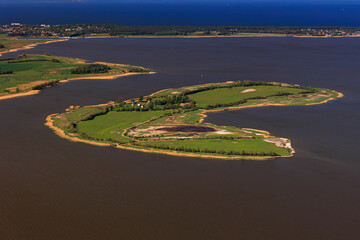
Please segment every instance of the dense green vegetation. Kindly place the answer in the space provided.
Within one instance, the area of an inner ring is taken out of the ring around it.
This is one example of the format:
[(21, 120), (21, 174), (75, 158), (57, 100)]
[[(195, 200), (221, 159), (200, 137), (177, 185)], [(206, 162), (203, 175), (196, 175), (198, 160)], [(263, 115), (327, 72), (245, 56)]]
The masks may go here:
[(93, 73), (91, 74), (104, 73), (108, 73), (111, 68), (109, 66), (101, 64), (90, 64), (88, 65), (83, 65), (79, 66), (76, 68), (71, 70), (71, 73), (74, 74), (88, 74)]
[[(131, 66), (116, 64), (107, 65), (101, 64), (88, 64), (79, 59), (60, 57), (45, 55), (27, 55), (23, 54), (15, 58), (0, 58), (0, 96), (4, 95), (32, 90), (37, 90), (58, 84), (62, 80), (66, 80), (74, 78), (97, 76), (109, 76), (120, 75), (129, 72)], [(144, 72), (149, 72), (150, 70), (138, 67), (135, 67), (140, 69)]]
[(141, 149), (170, 154), (178, 153), (191, 154), (195, 156), (223, 157), (228, 158), (263, 158), (285, 156), (289, 156), (293, 153), (289, 140), (270, 136), (268, 132), (248, 129), (241, 129), (229, 126), (219, 126), (207, 123), (200, 123), (205, 111), (210, 109), (223, 110), (229, 107), (244, 107), (262, 104), (303, 105), (319, 103), (339, 97), (338, 93), (330, 90), (276, 83), (245, 81), (209, 84), (164, 90), (152, 95), (124, 101), (120, 99), (116, 102), (100, 107), (71, 108), (68, 112), (58, 115), (53, 118), (55, 126), (74, 136), (93, 141), (109, 143), (137, 150)]

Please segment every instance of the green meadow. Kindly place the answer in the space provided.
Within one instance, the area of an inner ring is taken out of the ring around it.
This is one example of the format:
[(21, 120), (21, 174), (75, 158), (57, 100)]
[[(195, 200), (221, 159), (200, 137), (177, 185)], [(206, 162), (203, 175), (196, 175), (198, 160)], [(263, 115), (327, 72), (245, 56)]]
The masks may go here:
[(107, 114), (95, 117), (94, 120), (82, 121), (77, 125), (77, 129), (81, 132), (86, 133), (86, 135), (90, 136), (97, 139), (112, 139), (118, 141), (129, 141), (129, 138), (123, 136), (124, 131), (129, 128), (133, 126), (144, 122), (161, 116), (167, 113), (167, 111), (159, 111), (137, 112), (129, 112), (126, 111), (122, 112), (110, 112)]
[[(293, 88), (278, 86), (252, 86), (250, 87), (242, 87), (222, 88), (206, 91), (201, 92), (190, 95), (190, 98), (196, 102), (199, 107), (203, 108), (208, 105), (223, 104), (227, 104), (239, 101), (250, 98), (259, 97), (266, 97), (273, 96), (280, 93), (284, 93), (297, 94), (305, 90), (302, 89)], [(243, 91), (250, 91), (251, 92), (245, 92)]]

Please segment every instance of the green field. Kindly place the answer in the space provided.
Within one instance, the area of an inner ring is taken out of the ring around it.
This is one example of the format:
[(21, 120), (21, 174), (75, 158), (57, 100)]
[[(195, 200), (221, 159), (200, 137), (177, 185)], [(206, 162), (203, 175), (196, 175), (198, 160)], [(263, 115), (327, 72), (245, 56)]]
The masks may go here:
[[(206, 91), (201, 92), (190, 95), (192, 100), (196, 101), (197, 105), (203, 108), (208, 105), (221, 104), (226, 104), (231, 103), (245, 99), (249, 98), (260, 97), (266, 97), (274, 95), (282, 92), (287, 93), (297, 94), (305, 90), (302, 89), (292, 88), (288, 88), (280, 86), (252, 86), (250, 87), (242, 87), (224, 88), (220, 88), (212, 90)], [(242, 92), (247, 90), (253, 91), (251, 92)]]
[(113, 139), (119, 141), (129, 141), (129, 137), (123, 137), (122, 134), (126, 129), (138, 124), (149, 120), (153, 118), (159, 117), (167, 113), (167, 111), (150, 111), (148, 112), (109, 112), (108, 114), (95, 117), (93, 120), (80, 122), (77, 126), (78, 130), (85, 133), (90, 136), (94, 138), (101, 139)]
[(207, 111), (219, 111), (234, 107), (242, 107), (277, 104), (285, 105), (301, 105), (318, 104), (341, 97), (341, 94), (331, 90), (293, 85), (273, 83), (244, 81), (199, 85), (161, 91), (151, 95), (130, 100), (111, 103), (105, 106), (88, 108), (84, 107), (71, 109), (65, 113), (56, 115), (53, 119), (56, 126), (66, 132), (70, 139), (75, 136), (92, 141), (110, 143), (120, 146), (124, 146), (136, 150), (145, 149), (151, 151), (168, 154), (181, 154), (205, 157), (218, 157), (232, 159), (266, 159), (292, 155), (293, 151), (289, 139), (272, 136), (265, 131), (250, 129), (242, 129), (231, 126), (221, 126), (201, 122)]
[(29, 91), (35, 89), (39, 86), (49, 84), (53, 82), (75, 78), (102, 76), (120, 75), (130, 72), (148, 72), (149, 70), (138, 67), (134, 67), (126, 65), (114, 64), (108, 64), (112, 68), (106, 73), (89, 73), (77, 74), (72, 72), (72, 70), (80, 66), (86, 66), (90, 65), (82, 60), (78, 59), (45, 55), (20, 55), (19, 57), (11, 59), (0, 59), (0, 72), (6, 72), (11, 71), (11, 74), (0, 74), (0, 96), (10, 94)]

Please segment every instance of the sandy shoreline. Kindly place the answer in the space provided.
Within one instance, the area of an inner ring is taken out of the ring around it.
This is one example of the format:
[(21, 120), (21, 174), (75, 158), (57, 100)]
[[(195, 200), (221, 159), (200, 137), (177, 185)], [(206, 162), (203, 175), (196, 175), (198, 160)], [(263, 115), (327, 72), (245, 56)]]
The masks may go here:
[(64, 80), (60, 80), (60, 83), (66, 83), (70, 81), (83, 80), (109, 80), (116, 79), (116, 78), (129, 76), (138, 75), (153, 74), (153, 72), (141, 72), (137, 73), (131, 73), (119, 74), (104, 76), (96, 76), (86, 77), (72, 78)]
[(17, 52), (17, 51), (30, 49), (34, 48), (39, 45), (52, 43), (59, 42), (67, 41), (70, 39), (54, 39), (56, 40), (51, 40), (41, 43), (36, 43), (25, 46), (21, 48), (18, 48), (9, 50), (2, 52), (0, 52), (0, 57), (4, 54), (13, 52)]
[(0, 96), (0, 101), (3, 100), (10, 99), (14, 98), (27, 96), (34, 95), (38, 94), (40, 91), (41, 90), (32, 90), (30, 91), (21, 93), (13, 94), (6, 95), (2, 96)]

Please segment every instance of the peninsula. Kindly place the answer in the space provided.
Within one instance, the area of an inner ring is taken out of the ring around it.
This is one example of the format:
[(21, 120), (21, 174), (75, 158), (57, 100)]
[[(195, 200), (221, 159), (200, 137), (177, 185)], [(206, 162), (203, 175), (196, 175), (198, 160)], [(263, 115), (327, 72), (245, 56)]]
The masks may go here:
[(110, 146), (123, 149), (180, 156), (225, 159), (238, 159), (261, 160), (292, 156), (295, 152), (289, 139), (273, 136), (267, 131), (229, 126), (220, 126), (203, 122), (208, 112), (240, 109), (244, 108), (270, 106), (285, 106), (321, 104), (342, 97), (341, 93), (332, 90), (273, 82), (239, 81), (236, 82), (212, 83), (159, 91), (148, 96), (141, 96), (135, 99), (117, 101), (94, 106), (71, 106), (63, 113), (53, 114), (47, 117), (46, 124), (58, 135), (71, 141), (80, 142), (101, 146)]
[(145, 74), (150, 72), (150, 70), (140, 67), (136, 67), (127, 65), (97, 62), (93, 63), (87, 63), (81, 59), (62, 57), (52, 56), (47, 54), (43, 55), (31, 55), (23, 54), (13, 58), (0, 58), (0, 100), (37, 94), (41, 89), (57, 85), (62, 82), (85, 79), (113, 79), (117, 77), (125, 76), (135, 74)]

